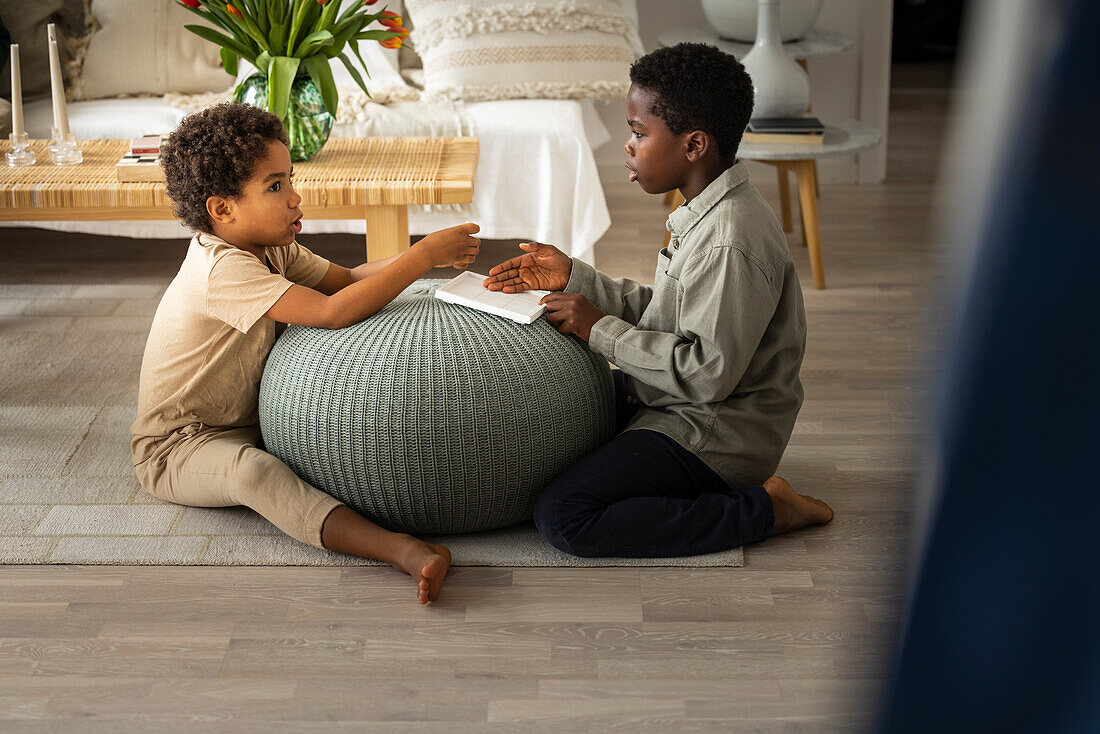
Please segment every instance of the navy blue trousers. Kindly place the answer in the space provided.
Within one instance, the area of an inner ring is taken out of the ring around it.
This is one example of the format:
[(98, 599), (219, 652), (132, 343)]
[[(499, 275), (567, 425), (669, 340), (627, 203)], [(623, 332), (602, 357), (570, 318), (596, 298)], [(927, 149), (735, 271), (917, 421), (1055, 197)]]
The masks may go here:
[[(651, 430), (633, 430), (621, 433), (552, 480), (536, 501), (534, 516), (537, 527), (551, 545), (570, 554), (587, 557), (672, 557), (716, 552), (763, 540), (770, 535), (774, 524), (772, 503), (764, 488), (732, 488), (697, 456), (666, 435)], [(624, 427), (637, 408), (627, 402), (621, 371), (615, 370), (617, 431)]]

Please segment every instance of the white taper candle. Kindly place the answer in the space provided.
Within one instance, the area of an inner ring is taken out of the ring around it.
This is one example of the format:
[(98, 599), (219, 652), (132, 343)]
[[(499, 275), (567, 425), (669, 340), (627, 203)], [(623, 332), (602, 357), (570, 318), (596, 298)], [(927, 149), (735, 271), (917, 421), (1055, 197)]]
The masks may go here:
[(55, 25), (51, 23), (47, 25), (51, 82), (51, 86), (54, 120), (54, 127), (58, 129), (64, 137), (70, 133), (65, 100), (65, 94), (61, 70), (60, 59), (56, 37)]
[(11, 44), (10, 51), (12, 104), (12, 131), (17, 135), (24, 134), (23, 114), (21, 88), (21, 75), (19, 49), (19, 44)]

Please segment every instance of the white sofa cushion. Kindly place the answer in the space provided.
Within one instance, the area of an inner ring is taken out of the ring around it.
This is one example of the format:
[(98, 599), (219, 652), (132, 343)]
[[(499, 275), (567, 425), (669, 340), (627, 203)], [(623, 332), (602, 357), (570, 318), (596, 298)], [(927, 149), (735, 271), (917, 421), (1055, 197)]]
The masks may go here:
[[(186, 115), (184, 111), (164, 104), (161, 98), (142, 97), (138, 98), (104, 99), (72, 102), (67, 105), (70, 128), (77, 139), (107, 138), (112, 139), (121, 139), (172, 131)], [(52, 101), (48, 98), (24, 104), (24, 122), (28, 135), (32, 138), (50, 139), (52, 119)]]
[(101, 27), (88, 39), (82, 73), (71, 89), (75, 99), (95, 99), (122, 95), (209, 92), (226, 89), (232, 80), (221, 67), (218, 46), (200, 38), (183, 27), (188, 24), (201, 24), (202, 20), (176, 2), (150, 2), (146, 0), (93, 0), (90, 9)]

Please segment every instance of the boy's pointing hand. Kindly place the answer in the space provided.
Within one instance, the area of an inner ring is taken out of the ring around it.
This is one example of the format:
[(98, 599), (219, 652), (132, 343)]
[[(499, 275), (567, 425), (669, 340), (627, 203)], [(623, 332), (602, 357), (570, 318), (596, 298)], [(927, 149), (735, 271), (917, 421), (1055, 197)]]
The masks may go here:
[(555, 292), (543, 297), (539, 302), (547, 306), (546, 320), (560, 332), (564, 334), (573, 334), (587, 342), (590, 338), (591, 328), (606, 315), (584, 296), (579, 294)]

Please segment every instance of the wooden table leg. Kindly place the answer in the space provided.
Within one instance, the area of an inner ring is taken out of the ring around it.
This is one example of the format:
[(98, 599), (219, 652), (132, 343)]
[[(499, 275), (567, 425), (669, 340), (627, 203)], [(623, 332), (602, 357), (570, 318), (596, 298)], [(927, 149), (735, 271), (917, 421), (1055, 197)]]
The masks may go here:
[(367, 262), (386, 258), (401, 253), (409, 246), (408, 210), (407, 206), (398, 206), (369, 206), (365, 208), (366, 237), (366, 248)]
[(791, 210), (788, 170), (782, 166), (777, 166), (777, 173), (781, 207), (781, 219), (783, 231), (788, 233), (792, 231)]
[(825, 289), (825, 282), (814, 181), (814, 168), (812, 160), (792, 161), (796, 174), (806, 243), (808, 248), (814, 284), (817, 289)]

